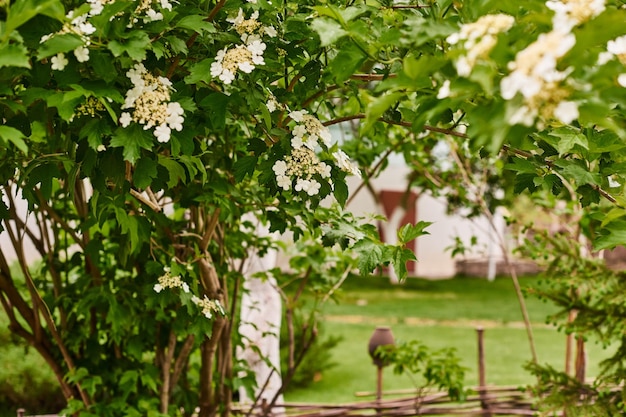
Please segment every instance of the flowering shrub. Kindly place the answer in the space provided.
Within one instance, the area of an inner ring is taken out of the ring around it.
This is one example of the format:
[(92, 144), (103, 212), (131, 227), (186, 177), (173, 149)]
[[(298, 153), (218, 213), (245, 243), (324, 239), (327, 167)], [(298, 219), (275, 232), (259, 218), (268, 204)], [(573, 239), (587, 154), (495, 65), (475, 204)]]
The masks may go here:
[[(510, 186), (500, 178), (502, 192), (543, 191), (580, 202), (594, 227), (589, 237), (599, 249), (625, 243), (623, 185), (626, 181), (624, 133), (626, 86), (624, 26), (626, 11), (621, 2), (596, 0), (469, 2), (436, 1), (320, 2), (117, 0), (0, 0), (0, 176), (2, 183), (1, 223), (13, 243), (29, 287), (29, 298), (16, 288), (4, 253), (0, 253), (0, 300), (18, 334), (33, 344), (54, 370), (71, 412), (87, 415), (166, 415), (198, 407), (202, 417), (228, 410), (235, 375), (232, 365), (233, 322), (241, 273), (236, 266), (254, 249), (263, 252), (275, 243), (241, 229), (244, 213), (256, 212), (272, 232), (289, 232), (297, 239), (310, 232), (319, 244), (342, 249), (347, 267), (367, 274), (381, 265), (392, 265), (403, 278), (407, 263), (416, 257), (405, 245), (425, 232), (423, 223), (399, 230), (397, 245), (382, 245), (374, 227), (344, 211), (349, 198), (347, 176), (360, 177), (365, 185), (387, 165), (387, 156), (398, 155), (414, 167), (429, 166), (426, 176), (413, 175), (410, 180), (441, 185), (455, 174), (442, 160), (440, 141), (453, 139), (463, 154), (484, 158), (482, 169), (490, 174), (506, 166), (514, 182)], [(42, 260), (41, 269), (29, 268), (25, 244), (30, 243)], [(192, 353), (198, 354), (201, 365), (195, 376), (186, 374)], [(482, 188), (457, 186), (455, 197), (482, 193)], [(25, 201), (34, 226), (19, 212), (16, 190)]]

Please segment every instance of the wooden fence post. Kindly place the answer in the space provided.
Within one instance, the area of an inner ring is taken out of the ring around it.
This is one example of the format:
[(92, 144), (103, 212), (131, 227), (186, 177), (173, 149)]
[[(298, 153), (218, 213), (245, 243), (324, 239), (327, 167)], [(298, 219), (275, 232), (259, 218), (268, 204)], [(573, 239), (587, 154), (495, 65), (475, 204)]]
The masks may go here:
[(479, 392), (482, 414), (485, 417), (491, 417), (490, 407), (487, 400), (486, 385), (485, 358), (484, 357), (484, 329), (481, 327), (477, 327), (476, 330), (477, 334), (478, 348), (478, 363), (479, 385)]

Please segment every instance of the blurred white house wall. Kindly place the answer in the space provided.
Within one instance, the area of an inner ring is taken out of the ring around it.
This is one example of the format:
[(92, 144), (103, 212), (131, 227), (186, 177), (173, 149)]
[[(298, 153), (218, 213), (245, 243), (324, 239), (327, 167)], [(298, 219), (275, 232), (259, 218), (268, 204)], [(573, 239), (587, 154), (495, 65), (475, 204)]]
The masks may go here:
[[(456, 274), (455, 261), (461, 257), (453, 259), (448, 248), (455, 244), (455, 237), (460, 238), (464, 243), (469, 249), (472, 236), (476, 237), (478, 244), (465, 255), (465, 259), (478, 259), (490, 261), (493, 266), (493, 271), (495, 275), (495, 263), (503, 257), (497, 238), (485, 218), (469, 219), (462, 215), (446, 215), (446, 201), (441, 198), (436, 198), (427, 193), (419, 193), (419, 190), (411, 190), (417, 194), (417, 203), (415, 207), (415, 220), (433, 222), (426, 230), (431, 234), (418, 237), (415, 250), (418, 261), (412, 274), (419, 277), (436, 278), (447, 278)], [(372, 181), (371, 186), (375, 193), (379, 194), (384, 191), (406, 192), (408, 169), (403, 163), (391, 163), (385, 171), (377, 178)], [(369, 190), (364, 187), (354, 196), (347, 209), (357, 214), (370, 214), (375, 213), (384, 215), (382, 207), (376, 204), (376, 201)], [(352, 194), (358, 187), (361, 180), (355, 177), (349, 177), (349, 184)], [(496, 227), (501, 236), (505, 230), (505, 225), (501, 216), (496, 216)]]

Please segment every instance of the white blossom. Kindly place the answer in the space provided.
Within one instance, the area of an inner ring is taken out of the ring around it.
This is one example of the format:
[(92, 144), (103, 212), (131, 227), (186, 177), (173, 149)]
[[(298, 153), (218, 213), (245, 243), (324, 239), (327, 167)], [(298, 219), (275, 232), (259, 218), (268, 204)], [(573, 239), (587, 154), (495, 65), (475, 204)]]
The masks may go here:
[(133, 82), (133, 87), (127, 91), (122, 109), (132, 109), (132, 111), (121, 113), (119, 121), (122, 127), (127, 127), (132, 121), (143, 125), (144, 130), (155, 128), (153, 133), (158, 142), (165, 143), (170, 140), (172, 129), (179, 131), (183, 130), (184, 111), (179, 103), (170, 101), (171, 81), (165, 77), (152, 75), (148, 72), (143, 64), (139, 63), (127, 71), (126, 76)]
[(163, 20), (164, 17), (162, 13), (158, 12), (153, 9), (149, 9), (146, 13), (146, 17), (144, 19), (145, 22), (150, 22)]
[(481, 59), (486, 59), (491, 51), (497, 43), (497, 37), (499, 33), (507, 31), (512, 27), (514, 20), (512, 16), (504, 14), (490, 14), (480, 18), (475, 22), (462, 25), (460, 31), (447, 37), (446, 41), (451, 45), (457, 45), (464, 53), (455, 60), (455, 66), (459, 75), (465, 77), (469, 76), (476, 63)]
[(58, 54), (52, 57), (51, 60), (51, 66), (52, 70), (62, 71), (66, 66), (69, 62), (66, 58), (64, 53), (58, 53)]
[(438, 91), (437, 95), (437, 99), (442, 99), (446, 98), (450, 96), (450, 80), (445, 80)]
[(275, 28), (272, 26), (266, 26), (262, 28), (265, 34), (272, 38), (277, 36), (277, 32)]
[(226, 84), (230, 84), (235, 78), (236, 71), (240, 70), (246, 73), (252, 72), (257, 65), (264, 65), (264, 60), (262, 54), (266, 47), (266, 45), (258, 40), (249, 45), (238, 45), (230, 49), (227, 47), (219, 51), (216, 55), (215, 61), (211, 64), (210, 71), (212, 77), (217, 77)]
[(355, 176), (360, 177), (361, 173), (358, 167), (353, 163), (345, 152), (341, 150), (339, 150), (333, 153), (333, 157), (334, 157), (338, 167), (343, 171), (351, 174)]
[(158, 282), (153, 286), (153, 290), (158, 293), (159, 293), (165, 289), (170, 289), (181, 288), (184, 292), (188, 293), (190, 290), (188, 284), (183, 281), (181, 276), (172, 276), (169, 268), (164, 268), (164, 274), (158, 278)]
[(157, 141), (161, 143), (165, 143), (169, 142), (171, 133), (171, 129), (166, 125), (168, 124), (164, 124), (157, 126), (154, 130), (153, 134), (157, 139)]
[(554, 30), (570, 33), (571, 29), (596, 17), (605, 10), (605, 0), (548, 0), (545, 5), (555, 12), (553, 19)]
[(120, 115), (119, 120), (119, 122), (121, 126), (125, 128), (129, 126), (132, 121), (132, 117), (129, 112), (124, 112)]
[(578, 109), (578, 105), (574, 102), (570, 101), (560, 101), (553, 112), (554, 117), (566, 124), (568, 124), (577, 119), (579, 115)]
[(78, 62), (87, 62), (89, 59), (89, 50), (87, 47), (83, 46), (79, 46), (73, 51), (76, 58)]
[(570, 122), (577, 117), (577, 107), (575, 103), (564, 100), (571, 94), (564, 82), (571, 70), (559, 71), (557, 67), (559, 58), (563, 57), (575, 44), (576, 40), (573, 34), (554, 30), (540, 35), (537, 40), (524, 49), (517, 53), (515, 60), (509, 63), (508, 67), (512, 72), (503, 78), (500, 83), (501, 95), (505, 100), (512, 100), (518, 93), (523, 97), (524, 103), (520, 108), (510, 114), (509, 122), (513, 124), (519, 123), (530, 126), (538, 115), (544, 118), (556, 118), (566, 123)]

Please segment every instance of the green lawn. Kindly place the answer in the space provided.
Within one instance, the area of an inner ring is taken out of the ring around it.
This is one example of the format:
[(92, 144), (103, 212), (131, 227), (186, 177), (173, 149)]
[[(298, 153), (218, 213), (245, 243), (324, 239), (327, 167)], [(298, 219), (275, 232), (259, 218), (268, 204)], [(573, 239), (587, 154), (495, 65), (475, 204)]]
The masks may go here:
[[(392, 286), (383, 278), (356, 278), (347, 282), (340, 295), (339, 303), (326, 306), (323, 335), (341, 335), (344, 339), (331, 353), (336, 365), (322, 374), (321, 379), (307, 388), (288, 392), (286, 396), (287, 401), (306, 402), (350, 402), (356, 400), (355, 393), (374, 390), (376, 371), (367, 352), (368, 340), (377, 325), (390, 325), (397, 341), (417, 339), (433, 349), (454, 347), (467, 370), (466, 385), (477, 385), (477, 325), (484, 327), (487, 384), (518, 385), (532, 383), (533, 377), (522, 368), (532, 357), (526, 331), (522, 324), (520, 310), (510, 278), (500, 278), (493, 282), (470, 278), (459, 278), (435, 281), (411, 279), (401, 286)], [(561, 370), (564, 366), (565, 335), (546, 325), (545, 317), (557, 310), (553, 306), (533, 298), (526, 300), (533, 326), (533, 333), (539, 362), (549, 364)], [(407, 376), (394, 375), (391, 369), (384, 369), (384, 390), (407, 389), (414, 386)], [(598, 345), (588, 342), (588, 377), (598, 372), (598, 362), (608, 354)], [(522, 287), (538, 283), (537, 278), (522, 278)]]

